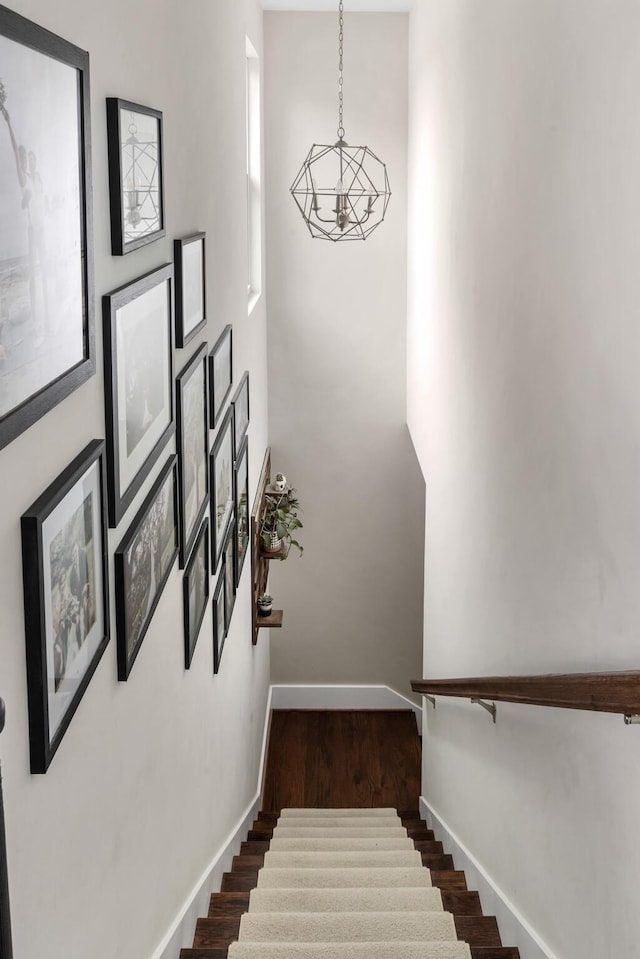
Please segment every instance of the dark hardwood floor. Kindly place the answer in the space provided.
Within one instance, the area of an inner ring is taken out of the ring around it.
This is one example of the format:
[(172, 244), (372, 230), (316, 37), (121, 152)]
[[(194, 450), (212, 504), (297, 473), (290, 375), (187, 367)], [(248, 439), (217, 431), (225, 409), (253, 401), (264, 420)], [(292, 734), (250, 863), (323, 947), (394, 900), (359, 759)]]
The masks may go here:
[(421, 748), (415, 716), (412, 711), (354, 711), (274, 710), (272, 715), (262, 809), (277, 810), (287, 807), (393, 807), (404, 810), (417, 810), (421, 775)]

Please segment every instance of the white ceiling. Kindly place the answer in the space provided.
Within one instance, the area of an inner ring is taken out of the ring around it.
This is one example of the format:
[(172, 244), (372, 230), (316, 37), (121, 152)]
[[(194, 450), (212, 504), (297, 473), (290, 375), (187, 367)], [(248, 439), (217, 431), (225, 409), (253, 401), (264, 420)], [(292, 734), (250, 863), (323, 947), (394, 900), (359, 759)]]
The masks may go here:
[[(338, 12), (338, 0), (262, 0), (262, 6), (264, 10)], [(406, 12), (412, 7), (412, 0), (344, 0), (345, 12)]]

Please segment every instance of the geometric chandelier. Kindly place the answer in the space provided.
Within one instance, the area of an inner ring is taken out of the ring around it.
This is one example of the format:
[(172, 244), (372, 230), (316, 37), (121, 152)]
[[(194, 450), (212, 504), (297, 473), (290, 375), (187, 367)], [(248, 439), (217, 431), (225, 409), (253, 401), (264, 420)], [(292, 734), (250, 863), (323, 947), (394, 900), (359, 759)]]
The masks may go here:
[(366, 146), (351, 146), (344, 140), (343, 111), (343, 41), (344, 37), (343, 0), (339, 0), (338, 141), (332, 145), (313, 144), (291, 188), (291, 192), (312, 236), (336, 242), (346, 240), (364, 240), (384, 220), (391, 193), (385, 164)]

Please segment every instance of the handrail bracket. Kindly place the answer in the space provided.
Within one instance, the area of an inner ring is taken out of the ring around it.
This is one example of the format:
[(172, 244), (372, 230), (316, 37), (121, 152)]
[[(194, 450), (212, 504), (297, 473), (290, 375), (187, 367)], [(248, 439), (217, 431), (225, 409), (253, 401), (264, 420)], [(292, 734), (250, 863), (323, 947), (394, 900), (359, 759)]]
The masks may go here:
[(478, 704), (484, 709), (491, 714), (493, 723), (496, 724), (496, 718), (497, 708), (495, 702), (488, 702), (477, 697), (471, 697), (470, 699), (471, 703)]
[(625, 725), (640, 724), (640, 715), (634, 714), (624, 714), (624, 721)]

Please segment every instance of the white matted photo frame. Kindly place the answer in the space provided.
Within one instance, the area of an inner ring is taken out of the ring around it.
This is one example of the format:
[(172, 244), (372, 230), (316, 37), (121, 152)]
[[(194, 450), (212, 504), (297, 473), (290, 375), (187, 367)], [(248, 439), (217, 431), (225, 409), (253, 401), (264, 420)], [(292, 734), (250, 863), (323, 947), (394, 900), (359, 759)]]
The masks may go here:
[(206, 325), (206, 264), (205, 233), (201, 232), (174, 240), (175, 295), (176, 347), (181, 348), (188, 344)]
[(0, 5), (0, 275), (0, 448), (6, 446), (95, 373), (95, 342), (89, 55), (83, 50)]
[(179, 461), (180, 551), (180, 568), (184, 569), (206, 511), (209, 495), (208, 454), (207, 379), (207, 343), (202, 343), (176, 379), (177, 431), (177, 444)]
[(112, 255), (124, 255), (165, 235), (162, 113), (158, 110), (118, 98), (107, 98), (107, 131)]
[(236, 457), (239, 455), (242, 444), (248, 428), (250, 418), (249, 407), (249, 374), (246, 370), (241, 379), (238, 387), (231, 401), (231, 405), (233, 410), (234, 428), (234, 449)]
[(118, 661), (118, 680), (127, 681), (178, 553), (178, 498), (177, 457), (174, 453), (168, 459), (114, 555), (116, 624)]
[(222, 554), (226, 532), (233, 518), (234, 506), (234, 475), (233, 420), (232, 411), (230, 407), (221, 424), (210, 455), (211, 493), (212, 557), (212, 570), (216, 570)]
[(72, 462), (21, 517), (31, 773), (46, 773), (109, 641), (108, 554), (105, 497), (105, 449), (103, 440), (93, 440)]
[(216, 428), (222, 415), (225, 403), (230, 393), (232, 386), (232, 325), (227, 325), (216, 342), (209, 356), (210, 406), (210, 423), (212, 429)]
[(191, 554), (185, 569), (183, 580), (183, 600), (185, 655), (185, 670), (190, 668), (209, 597), (209, 521), (206, 517), (199, 531)]
[(214, 674), (218, 674), (220, 667), (220, 663), (226, 637), (225, 618), (225, 567), (223, 562), (221, 567), (214, 591), (212, 604), (213, 624), (213, 643), (214, 665)]
[(174, 433), (172, 294), (173, 265), (166, 264), (103, 297), (104, 378), (105, 384), (107, 440), (109, 455), (108, 487), (110, 526), (117, 526)]

